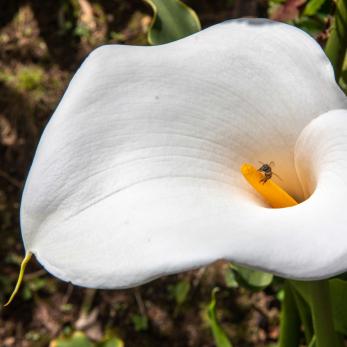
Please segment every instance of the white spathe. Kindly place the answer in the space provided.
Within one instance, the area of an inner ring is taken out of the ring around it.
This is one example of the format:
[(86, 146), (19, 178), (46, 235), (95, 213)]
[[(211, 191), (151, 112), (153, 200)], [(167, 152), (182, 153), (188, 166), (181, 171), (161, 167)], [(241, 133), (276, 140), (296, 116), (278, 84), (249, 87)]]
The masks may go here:
[[(320, 116), (330, 110), (347, 108), (346, 98), (335, 82), (332, 67), (318, 44), (305, 33), (291, 26), (260, 19), (240, 19), (226, 22), (209, 28), (189, 37), (166, 45), (151, 47), (112, 45), (96, 49), (86, 60), (76, 74), (42, 136), (25, 187), (21, 208), (21, 227), (26, 250), (33, 252), (45, 268), (59, 278), (83, 286), (102, 288), (119, 288), (135, 286), (160, 276), (199, 267), (220, 259), (224, 259), (275, 273), (285, 277), (301, 279), (323, 278), (347, 270), (347, 218), (345, 198), (347, 191), (347, 111), (339, 110)], [(258, 160), (276, 163), (275, 171), (282, 179), (281, 185), (296, 198), (301, 199), (315, 191), (310, 198), (298, 206), (286, 209), (268, 209), (257, 194), (245, 182), (239, 170), (243, 162), (258, 164)]]

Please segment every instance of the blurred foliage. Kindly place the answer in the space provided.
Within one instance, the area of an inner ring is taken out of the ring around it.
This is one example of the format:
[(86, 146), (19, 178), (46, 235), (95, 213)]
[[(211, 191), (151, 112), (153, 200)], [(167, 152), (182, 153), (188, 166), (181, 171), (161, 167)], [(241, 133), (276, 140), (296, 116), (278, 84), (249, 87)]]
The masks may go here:
[(83, 332), (77, 331), (70, 336), (65, 336), (52, 340), (49, 347), (124, 347), (123, 341), (116, 337), (105, 338), (102, 342), (98, 343), (93, 343)]
[(19, 89), (25, 90), (29, 91), (42, 88), (42, 85), (44, 73), (43, 70), (38, 67), (25, 67), (20, 70), (19, 70), (17, 78), (18, 79), (17, 84)]
[(134, 326), (135, 331), (139, 332), (148, 330), (148, 319), (146, 316), (139, 314), (133, 314), (131, 317), (132, 322)]
[[(329, 35), (327, 42), (326, 41), (325, 51), (333, 66), (336, 78), (339, 83), (342, 75), (344, 75), (344, 66), (346, 56), (347, 42), (347, 2), (344, 0), (338, 0), (336, 7), (335, 15), (332, 21), (331, 29)], [(341, 83), (343, 88), (344, 84)]]
[(75, 332), (72, 336), (68, 337), (62, 337), (52, 341), (50, 344), (50, 347), (94, 347), (94, 344), (81, 332)]
[(174, 298), (177, 305), (179, 306), (183, 304), (187, 299), (190, 289), (190, 282), (186, 280), (181, 280), (174, 285), (170, 285), (169, 287), (169, 291), (170, 295)]
[(315, 15), (319, 11), (322, 6), (326, 1), (327, 0), (311, 0), (307, 2), (307, 4), (304, 9), (303, 14), (305, 16), (311, 16)]
[(290, 0), (292, 1), (284, 0), (270, 0), (269, 5), (269, 15), (272, 19), (284, 21), (290, 24), (294, 25), (307, 32), (311, 35), (316, 38), (323, 34), (328, 27), (329, 16), (333, 14), (333, 10), (334, 6), (332, 1), (324, 0)]

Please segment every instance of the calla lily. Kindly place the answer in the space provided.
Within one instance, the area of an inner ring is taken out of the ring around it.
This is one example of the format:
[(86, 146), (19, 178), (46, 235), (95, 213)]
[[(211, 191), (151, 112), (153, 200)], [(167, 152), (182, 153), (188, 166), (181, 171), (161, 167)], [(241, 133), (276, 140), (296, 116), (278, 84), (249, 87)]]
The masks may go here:
[[(347, 99), (335, 82), (332, 67), (318, 44), (305, 33), (291, 26), (262, 19), (244, 19), (225, 22), (173, 43), (152, 47), (112, 45), (101, 47), (90, 54), (76, 74), (42, 136), (24, 190), (21, 208), (21, 227), (26, 250), (32, 252), (46, 269), (59, 278), (82, 286), (104, 288), (121, 288), (135, 286), (161, 276), (200, 267), (220, 259), (225, 259), (290, 278), (319, 280), (347, 270), (347, 217), (345, 203), (347, 191), (347, 121)], [(281, 178), (272, 177), (301, 204), (289, 208), (271, 209), (244, 180), (240, 172), (241, 163), (276, 162), (274, 170)]]

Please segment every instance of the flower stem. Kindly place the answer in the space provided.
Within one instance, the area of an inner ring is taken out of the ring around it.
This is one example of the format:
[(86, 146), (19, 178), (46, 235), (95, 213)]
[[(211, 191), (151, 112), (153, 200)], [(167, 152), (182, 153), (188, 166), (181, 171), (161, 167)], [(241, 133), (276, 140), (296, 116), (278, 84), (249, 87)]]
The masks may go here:
[(313, 323), (314, 328), (316, 337), (316, 347), (333, 347), (342, 346), (341, 342), (338, 337), (334, 329), (333, 317), (332, 312), (330, 296), (329, 283), (328, 281), (314, 281), (308, 283), (309, 289), (311, 293), (311, 307), (312, 311)]
[[(313, 330), (312, 319), (310, 309), (308, 304), (295, 289), (292, 286), (292, 290), (296, 304), (299, 314), (301, 322), (303, 326), (305, 338), (308, 344), (312, 341), (314, 333)], [(314, 346), (313, 344), (312, 347)]]
[(343, 345), (338, 335), (335, 331), (330, 297), (329, 282), (326, 280), (322, 281), (300, 282), (295, 281), (295, 286), (308, 302), (311, 309), (313, 324), (316, 338), (316, 347), (342, 347)]
[(300, 336), (300, 322), (299, 313), (296, 304), (292, 289), (291, 289), (289, 281), (286, 281), (284, 287), (284, 299), (282, 305), (280, 321), (280, 332), (279, 347), (295, 347), (299, 346)]
[(333, 66), (335, 73), (336, 80), (338, 81), (341, 75), (344, 60), (346, 52), (347, 44), (347, 0), (338, 0), (335, 14), (334, 21), (330, 35), (325, 47), (325, 51), (331, 62)]

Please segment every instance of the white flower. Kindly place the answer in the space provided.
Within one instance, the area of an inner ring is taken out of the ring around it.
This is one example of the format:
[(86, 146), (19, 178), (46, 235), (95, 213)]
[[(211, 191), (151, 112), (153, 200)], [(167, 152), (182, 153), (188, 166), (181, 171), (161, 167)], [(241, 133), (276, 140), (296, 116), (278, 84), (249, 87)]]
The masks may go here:
[[(26, 250), (33, 252), (44, 267), (55, 276), (82, 286), (105, 288), (120, 288), (138, 285), (160, 276), (195, 268), (222, 259), (273, 272), (284, 277), (302, 279), (323, 278), (347, 270), (347, 111), (326, 111), (347, 108), (346, 98), (335, 82), (331, 65), (318, 44), (305, 33), (291, 26), (260, 19), (240, 19), (216, 25), (189, 37), (166, 45), (151, 47), (112, 45), (99, 48), (88, 57), (76, 74), (43, 134), (26, 184), (21, 207), (21, 225)], [(276, 162), (275, 172), (282, 178), (281, 186), (299, 200), (314, 194), (298, 206), (282, 209), (270, 209), (245, 182), (239, 170), (243, 162), (257, 162)]]

